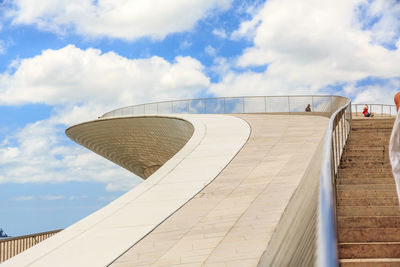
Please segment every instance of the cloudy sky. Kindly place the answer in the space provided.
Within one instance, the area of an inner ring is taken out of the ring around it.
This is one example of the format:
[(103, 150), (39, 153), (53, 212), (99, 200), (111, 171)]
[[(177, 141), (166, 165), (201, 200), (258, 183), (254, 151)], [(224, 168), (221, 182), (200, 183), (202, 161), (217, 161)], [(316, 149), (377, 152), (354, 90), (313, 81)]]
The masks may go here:
[(140, 182), (138, 178), (75, 144), (64, 135), (67, 126), (94, 118), (117, 107), (156, 101), (213, 96), (312, 94), (335, 94), (347, 96), (357, 103), (392, 103), (392, 96), (400, 87), (400, 2), (393, 0), (342, 0), (332, 1), (310, 0), (248, 0), (50, 0), (42, 1), (20, 0), (0, 0), (0, 227), (11, 236), (63, 228), (103, 206)]

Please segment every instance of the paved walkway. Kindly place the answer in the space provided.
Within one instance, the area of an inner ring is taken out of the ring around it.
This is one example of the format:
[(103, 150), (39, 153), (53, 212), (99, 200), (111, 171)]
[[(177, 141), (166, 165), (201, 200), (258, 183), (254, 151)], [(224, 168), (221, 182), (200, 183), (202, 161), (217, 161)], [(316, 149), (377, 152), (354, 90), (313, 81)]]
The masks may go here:
[(181, 208), (114, 262), (111, 266), (176, 266), (256, 266), (270, 239), (289, 201), (310, 163), (312, 157), (325, 134), (328, 123), (328, 118), (315, 116), (250, 114), (236, 115), (250, 123), (252, 131), (249, 140), (239, 153), (217, 178)]

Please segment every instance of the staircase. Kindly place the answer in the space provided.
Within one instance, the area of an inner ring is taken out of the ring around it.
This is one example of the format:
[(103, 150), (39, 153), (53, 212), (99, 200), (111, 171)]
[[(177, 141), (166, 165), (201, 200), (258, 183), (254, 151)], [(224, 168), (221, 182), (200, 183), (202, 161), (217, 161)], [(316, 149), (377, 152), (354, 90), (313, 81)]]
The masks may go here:
[(352, 130), (339, 167), (339, 178), (337, 182), (337, 216), (339, 256), (341, 266), (400, 266), (400, 211), (393, 177), (391, 171), (388, 150), (389, 141), (394, 119), (360, 119), (353, 121)]

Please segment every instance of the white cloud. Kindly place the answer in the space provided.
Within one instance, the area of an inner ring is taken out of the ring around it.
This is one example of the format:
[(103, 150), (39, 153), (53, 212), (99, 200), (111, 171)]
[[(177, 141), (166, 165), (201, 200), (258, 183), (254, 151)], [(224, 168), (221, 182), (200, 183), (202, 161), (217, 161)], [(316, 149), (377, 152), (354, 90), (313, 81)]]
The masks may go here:
[(354, 94), (353, 101), (355, 103), (360, 103), (358, 104), (367, 103), (376, 103), (394, 105), (394, 94), (400, 91), (400, 79), (388, 79), (385, 83), (371, 84), (357, 87), (353, 85), (351, 89), (353, 96)]
[(107, 183), (106, 190), (113, 191), (126, 190), (141, 180), (129, 172), (86, 149), (66, 143), (64, 131), (66, 126), (95, 118), (111, 109), (129, 105), (158, 100), (189, 98), (205, 90), (209, 84), (209, 80), (203, 73), (203, 67), (200, 62), (190, 57), (178, 57), (171, 63), (160, 57), (153, 57), (145, 59), (128, 59), (111, 52), (103, 54), (99, 50), (91, 49), (82, 50), (71, 45), (58, 50), (45, 50), (38, 56), (20, 60), (13, 65), (13, 70), (0, 74), (0, 105), (16, 105), (28, 103), (43, 103), (54, 107), (49, 118), (29, 124), (16, 132), (10, 133), (0, 144), (0, 183), (11, 182), (17, 183), (38, 182), (89, 181)]
[(77, 200), (82, 199), (86, 199), (89, 197), (86, 195), (72, 195), (67, 198), (70, 200)]
[(12, 198), (12, 200), (17, 201), (26, 201), (39, 200), (52, 201), (57, 200), (61, 200), (65, 199), (65, 196), (61, 195), (43, 195), (41, 196), (20, 196)]
[[(283, 0), (268, 0), (264, 5), (250, 20), (244, 21), (231, 36), (237, 38), (246, 38), (252, 41), (253, 45), (247, 49), (235, 62), (230, 62), (233, 66), (242, 70), (238, 72), (233, 68), (224, 75), (220, 83), (211, 85), (210, 92), (220, 95), (243, 95), (312, 94), (329, 85), (343, 84), (350, 83), (370, 76), (388, 79), (400, 76), (400, 50), (389, 50), (379, 44), (372, 42), (377, 31), (362, 28), (362, 20), (359, 16), (359, 6), (368, 5), (369, 1), (359, 0), (322, 1), (310, 0), (297, 1)], [(266, 71), (256, 72), (251, 70), (255, 66), (267, 66)], [(380, 11), (381, 16), (386, 16), (387, 12)], [(386, 5), (385, 10), (390, 9), (390, 5)]]
[(216, 55), (216, 49), (210, 45), (207, 45), (205, 48), (205, 50), (206, 54), (212, 57), (215, 57)]
[(130, 179), (124, 179), (122, 180), (115, 180), (111, 182), (107, 183), (106, 187), (106, 191), (111, 192), (126, 191), (131, 188), (132, 188), (139, 183), (138, 180)]
[[(102, 54), (100, 50), (92, 49), (82, 50), (71, 45), (58, 50), (44, 50), (41, 55), (30, 58), (20, 60), (13, 73), (6, 73), (0, 74), (0, 104), (10, 105), (29, 103), (45, 103), (49, 105), (66, 105), (85, 103), (95, 109), (97, 105), (103, 108), (118, 107), (142, 102), (192, 96), (209, 86), (209, 80), (203, 73), (203, 65), (198, 61), (190, 57), (176, 57), (173, 64), (162, 58), (156, 56), (144, 59), (128, 59), (111, 52)], [(75, 106), (75, 111), (85, 108)]]
[(359, 10), (362, 21), (365, 27), (369, 29), (372, 33), (372, 39), (373, 43), (389, 45), (390, 44), (395, 44), (398, 39), (400, 35), (400, 2), (393, 0), (376, 0), (360, 6)]
[(0, 156), (2, 162), (14, 159), (18, 157), (19, 153), (19, 149), (16, 147), (6, 147), (2, 152)]
[(217, 36), (224, 39), (227, 37), (227, 34), (225, 30), (221, 28), (219, 29), (214, 29), (212, 33), (216, 36)]
[(191, 30), (197, 21), (207, 16), (211, 12), (215, 10), (225, 10), (230, 7), (232, 0), (178, 0), (174, 1), (152, 0), (137, 0), (133, 1), (121, 0), (101, 0), (97, 1), (87, 0), (51, 0), (45, 1), (15, 0), (15, 9), (9, 15), (14, 17), (13, 22), (17, 24), (35, 24), (41, 29), (61, 33), (72, 30), (85, 36), (120, 38), (130, 40), (141, 37), (148, 36), (157, 39), (161, 39), (170, 33), (186, 31)]
[(192, 43), (190, 41), (186, 40), (185, 40), (180, 44), (179, 48), (180, 46), (180, 49), (185, 50), (191, 47), (192, 45)]

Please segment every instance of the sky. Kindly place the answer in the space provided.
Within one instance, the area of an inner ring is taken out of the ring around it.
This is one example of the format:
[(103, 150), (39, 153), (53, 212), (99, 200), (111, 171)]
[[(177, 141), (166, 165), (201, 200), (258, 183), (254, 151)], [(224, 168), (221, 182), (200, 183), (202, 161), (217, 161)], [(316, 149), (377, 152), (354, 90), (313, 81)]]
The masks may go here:
[(0, 226), (8, 235), (15, 236), (64, 228), (92, 213), (140, 183), (141, 179), (69, 140), (64, 132), (68, 126), (93, 119), (113, 109), (130, 105), (158, 101), (217, 96), (332, 94), (350, 97), (354, 103), (377, 103), (392, 104), (393, 95), (400, 87), (400, 2), (393, 0), (342, 0), (332, 1), (310, 0), (201, 0), (50, 0), (42, 1), (20, 0), (0, 0)]

